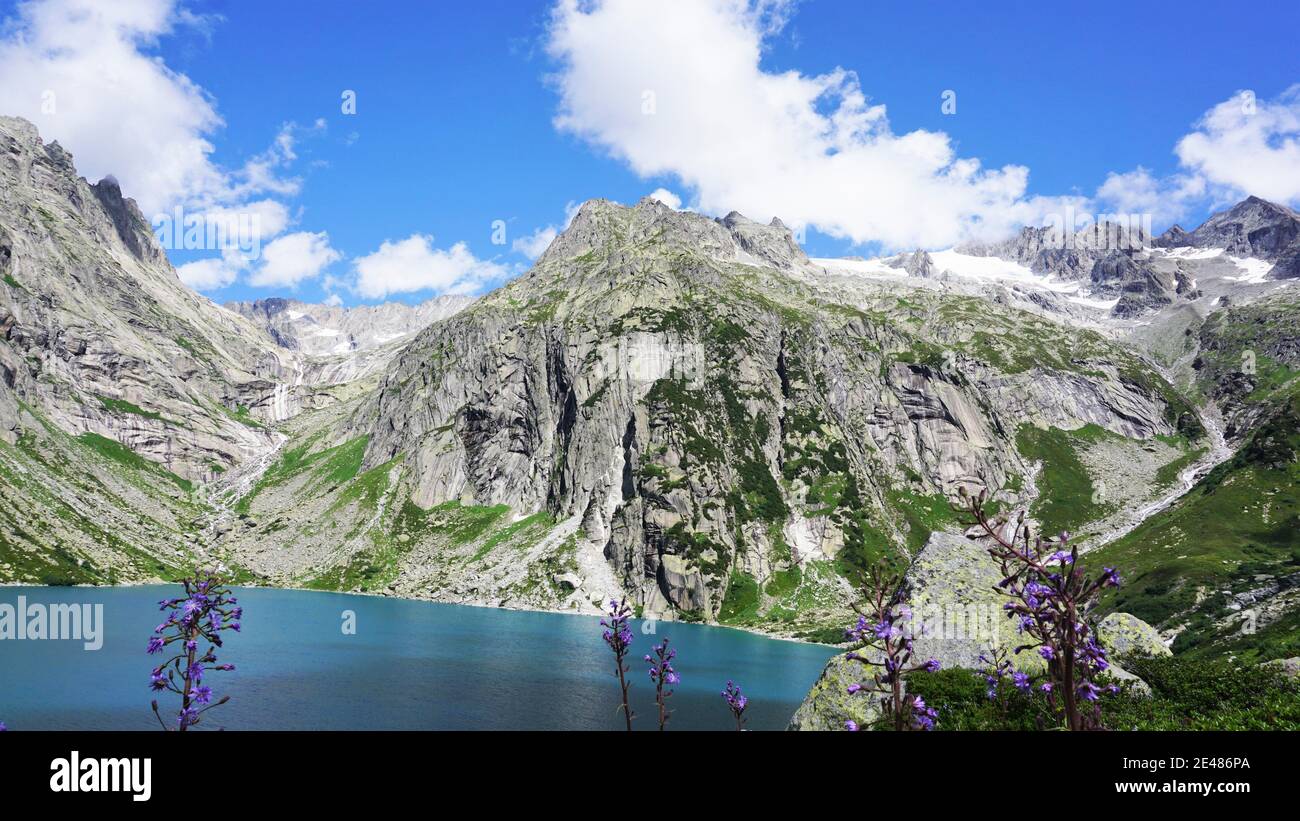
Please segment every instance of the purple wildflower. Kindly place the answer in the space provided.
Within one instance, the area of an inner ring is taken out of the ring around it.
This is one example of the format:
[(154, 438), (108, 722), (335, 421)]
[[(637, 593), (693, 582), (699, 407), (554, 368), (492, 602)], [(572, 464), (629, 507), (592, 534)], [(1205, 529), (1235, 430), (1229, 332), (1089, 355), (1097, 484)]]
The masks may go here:
[(933, 730), (935, 721), (937, 718), (937, 711), (933, 708), (927, 706), (922, 697), (918, 696), (912, 696), (912, 716), (914, 724), (917, 728), (926, 731)]
[(629, 705), (628, 692), (631, 683), (625, 678), (629, 670), (625, 661), (633, 640), (633, 635), (628, 625), (633, 612), (624, 599), (620, 600), (610, 599), (608, 616), (600, 621), (600, 625), (605, 628), (601, 637), (614, 654), (616, 663), (616, 674), (620, 686), (622, 701), (620, 706), (625, 718), (626, 730), (631, 732), (633, 713)]
[[(171, 611), (165, 621), (157, 627), (149, 641), (147, 651), (150, 655), (158, 653), (174, 640), (183, 651), (152, 670), (149, 687), (155, 692), (172, 691), (181, 697), (181, 704), (176, 716), (176, 729), (184, 731), (199, 723), (205, 711), (228, 701), (228, 696), (214, 703), (212, 688), (201, 683), (209, 671), (234, 671), (233, 664), (217, 664), (216, 648), (223, 646), (219, 633), (226, 629), (239, 629), (237, 624), (227, 624), (226, 620), (234, 610), (234, 597), (229, 596), (229, 590), (217, 576), (210, 572), (182, 581), (187, 596), (160, 600), (160, 609)], [(157, 702), (153, 701), (151, 705), (162, 727), (168, 730), (168, 724), (163, 721)], [(206, 641), (209, 645), (206, 651), (200, 651), (200, 643)]]
[(744, 713), (748, 704), (748, 698), (742, 694), (741, 688), (732, 681), (728, 681), (725, 689), (721, 694), (733, 716), (738, 731), (743, 730), (745, 721)]
[(666, 700), (674, 694), (671, 686), (680, 684), (680, 677), (672, 665), (672, 661), (676, 656), (676, 650), (669, 647), (669, 638), (664, 638), (661, 643), (654, 648), (653, 655), (647, 654), (644, 658), (650, 666), (648, 673), (656, 688), (656, 701), (659, 717), (659, 730), (663, 730), (670, 714), (666, 706)]

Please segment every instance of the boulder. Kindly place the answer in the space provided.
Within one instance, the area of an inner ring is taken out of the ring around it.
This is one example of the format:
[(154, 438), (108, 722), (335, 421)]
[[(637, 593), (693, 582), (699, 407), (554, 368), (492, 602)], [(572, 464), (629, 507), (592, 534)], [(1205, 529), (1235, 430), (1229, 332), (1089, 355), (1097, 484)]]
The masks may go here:
[(820, 731), (844, 730), (848, 719), (855, 722), (860, 726), (865, 727), (880, 716), (878, 698), (862, 693), (848, 694), (847, 689), (850, 684), (870, 682), (871, 668), (842, 654), (831, 659), (791, 719), (787, 729)]
[[(979, 656), (996, 647), (1012, 652), (1012, 662), (1021, 670), (1041, 672), (1044, 663), (1036, 653), (1026, 651), (1015, 656), (1013, 648), (1025, 642), (1016, 629), (1015, 619), (1007, 619), (1001, 607), (1009, 598), (993, 589), (1002, 578), (1001, 570), (979, 541), (953, 534), (934, 532), (904, 575), (905, 599), (913, 611), (914, 661), (936, 658), (944, 668), (980, 669)], [(789, 723), (789, 730), (841, 730), (849, 719), (863, 726), (879, 714), (874, 699), (861, 694), (849, 696), (847, 686), (870, 681), (870, 670), (843, 655), (831, 659)], [(1170, 654), (1153, 627), (1126, 613), (1109, 615), (1098, 627), (1098, 638), (1113, 656)], [(1140, 678), (1112, 663), (1110, 673), (1117, 682), (1132, 682), (1136, 692), (1150, 694), (1150, 689)]]
[[(935, 658), (945, 667), (980, 668), (979, 656), (995, 647), (1011, 651), (1025, 641), (1016, 629), (1016, 621), (1006, 617), (1003, 606), (1010, 598), (994, 590), (1003, 577), (998, 563), (990, 557), (982, 542), (949, 533), (935, 532), (931, 536), (906, 572), (903, 583), (906, 599), (914, 612), (914, 654), (920, 660)], [(1040, 670), (1043, 662), (1036, 654), (1026, 652), (1013, 657), (1017, 667), (1028, 670)]]
[(1279, 670), (1291, 678), (1300, 678), (1300, 656), (1286, 659), (1280, 659), (1264, 662), (1261, 666), (1266, 668)]
[(1131, 656), (1168, 656), (1172, 654), (1154, 627), (1128, 613), (1112, 613), (1104, 618), (1097, 628), (1097, 640), (1106, 648), (1110, 656), (1119, 659)]

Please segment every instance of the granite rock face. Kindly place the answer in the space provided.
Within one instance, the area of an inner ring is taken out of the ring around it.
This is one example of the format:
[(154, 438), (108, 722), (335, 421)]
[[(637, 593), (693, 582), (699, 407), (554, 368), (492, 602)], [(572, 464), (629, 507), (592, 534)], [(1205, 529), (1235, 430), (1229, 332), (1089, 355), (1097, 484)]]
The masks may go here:
[[(904, 299), (863, 287), (849, 291), (808, 265), (782, 225), (761, 226), (735, 214), (715, 221), (646, 199), (631, 209), (602, 201), (587, 202), (530, 272), (417, 336), (397, 358), (372, 400), (358, 409), (345, 434), (370, 436), (365, 468), (403, 456), (416, 505), (505, 505), (522, 515), (543, 511), (559, 520), (580, 519), (579, 554), (604, 558), (614, 577), (650, 615), (717, 620), (736, 578), (752, 579), (761, 589), (778, 573), (824, 561), (851, 567), (879, 537), (900, 546), (908, 529), (889, 491), (912, 475), (916, 493), (955, 497), (958, 486), (1001, 488), (1009, 475), (1029, 472), (1012, 439), (1022, 423), (1074, 428), (1090, 422), (1138, 439), (1172, 432), (1162, 395), (1120, 377), (1119, 350), (1087, 356), (1087, 370), (1035, 367), (1011, 372), (970, 361), (960, 352), (982, 327), (977, 317), (931, 322), (916, 311), (944, 311), (945, 296), (923, 291)], [(991, 320), (1016, 326), (1031, 320), (1014, 315)], [(847, 591), (825, 588), (826, 597), (844, 599)], [(917, 352), (945, 350), (932, 361)]]
[[(70, 155), (55, 143), (43, 145), (34, 127), (22, 119), (0, 118), (0, 265), (4, 270), (0, 293), (0, 358), (8, 391), (66, 432), (103, 435), (184, 477), (196, 479), (210, 475), (213, 465), (228, 468), (269, 444), (270, 434), (237, 418), (243, 407), (255, 418), (275, 402), (276, 386), (295, 370), (295, 363), (242, 318), (218, 308), (180, 283), (141, 212), (110, 177), (93, 186), (77, 176)], [(0, 399), (0, 419), (11, 418), (6, 401)]]

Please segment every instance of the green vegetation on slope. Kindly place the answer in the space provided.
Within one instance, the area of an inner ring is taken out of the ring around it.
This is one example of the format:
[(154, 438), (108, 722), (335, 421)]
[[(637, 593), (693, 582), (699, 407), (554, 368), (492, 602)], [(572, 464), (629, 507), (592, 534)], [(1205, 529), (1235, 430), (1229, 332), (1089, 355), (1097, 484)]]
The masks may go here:
[(320, 440), (320, 434), (309, 438), (296, 447), (287, 450), (260, 478), (256, 485), (235, 504), (235, 512), (247, 514), (257, 496), (269, 488), (282, 485), (305, 474), (310, 476), (310, 492), (329, 490), (345, 484), (355, 477), (360, 469), (369, 440), (368, 436), (361, 436), (334, 447), (315, 452), (311, 450)]
[(1017, 447), (1022, 456), (1033, 461), (1041, 461), (1043, 466), (1037, 480), (1039, 496), (1030, 509), (1045, 533), (1075, 532), (1082, 526), (1106, 515), (1111, 508), (1100, 500), (1092, 479), (1079, 456), (1079, 452), (1090, 444), (1106, 438), (1121, 438), (1095, 425), (1089, 425), (1073, 431), (1066, 431), (1056, 428), (1043, 429), (1024, 424), (1017, 433)]
[(1261, 422), (1237, 454), (1204, 477), (1186, 496), (1121, 539), (1085, 557), (1090, 564), (1117, 566), (1125, 570), (1125, 584), (1106, 599), (1107, 609), (1128, 612), (1161, 628), (1187, 624), (1174, 649), (1211, 654), (1229, 649), (1258, 659), (1300, 653), (1300, 641), (1293, 631), (1289, 642), (1273, 640), (1289, 632), (1279, 626), (1269, 626), (1258, 634), (1242, 636), (1237, 611), (1230, 608), (1233, 594), (1263, 587), (1271, 580), (1294, 579), (1300, 572), (1300, 406), (1300, 395), (1295, 395)]
[(108, 584), (156, 577), (177, 578), (185, 561), (175, 554), (190, 538), (203, 506), (190, 495), (190, 483), (113, 440), (91, 433), (72, 438), (27, 405), (22, 409), (41, 426), (24, 432), (14, 446), (0, 441), (0, 579), (48, 584)]
[(89, 449), (103, 457), (133, 470), (151, 473), (172, 482), (187, 493), (194, 489), (191, 482), (167, 470), (158, 464), (146, 459), (115, 440), (104, 437), (98, 434), (88, 432), (80, 435), (77, 439)]
[[(1127, 690), (1115, 696), (1104, 696), (1100, 702), (1103, 727), (1116, 730), (1300, 730), (1300, 683), (1276, 670), (1250, 665), (1176, 657), (1123, 659), (1123, 667), (1143, 679), (1152, 689), (1150, 697)], [(908, 678), (909, 688), (939, 712), (936, 730), (1010, 730), (1031, 731), (1056, 725), (1041, 696), (1022, 694), (1004, 681), (999, 700), (992, 701), (986, 696), (987, 685), (981, 675), (971, 670), (954, 668)]]

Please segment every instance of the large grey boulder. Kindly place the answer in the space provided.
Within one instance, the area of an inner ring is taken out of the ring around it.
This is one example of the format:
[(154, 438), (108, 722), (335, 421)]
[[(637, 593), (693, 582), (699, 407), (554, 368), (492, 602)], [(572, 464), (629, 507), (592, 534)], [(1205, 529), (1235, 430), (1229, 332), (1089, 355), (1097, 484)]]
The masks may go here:
[[(1025, 640), (1017, 631), (1015, 620), (1006, 617), (1003, 606), (1010, 598), (994, 589), (1003, 577), (999, 566), (981, 542), (949, 533), (936, 532), (932, 534), (905, 574), (903, 585), (905, 596), (913, 611), (915, 628), (914, 655), (921, 660), (935, 658), (945, 667), (979, 668), (979, 656), (994, 647), (1011, 652)], [(1021, 669), (1041, 669), (1042, 663), (1037, 655), (1026, 652), (1012, 658)]]
[(1276, 669), (1282, 672), (1290, 678), (1296, 679), (1300, 679), (1300, 656), (1286, 659), (1278, 659), (1266, 662), (1260, 666), (1270, 669)]
[(1112, 613), (1105, 617), (1096, 628), (1097, 638), (1111, 657), (1119, 659), (1132, 656), (1169, 656), (1173, 653), (1164, 643), (1156, 629), (1140, 619), (1127, 613)]

